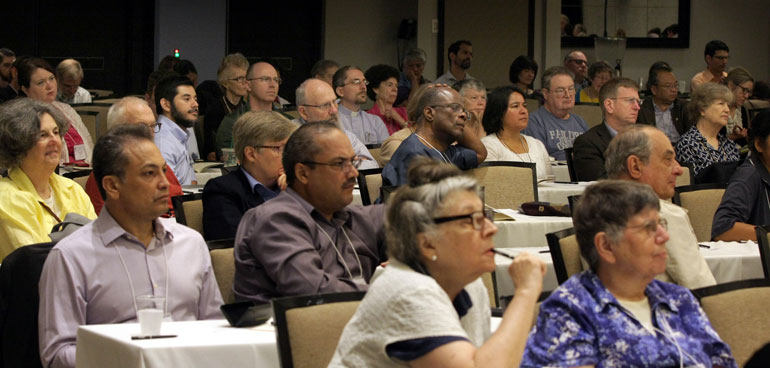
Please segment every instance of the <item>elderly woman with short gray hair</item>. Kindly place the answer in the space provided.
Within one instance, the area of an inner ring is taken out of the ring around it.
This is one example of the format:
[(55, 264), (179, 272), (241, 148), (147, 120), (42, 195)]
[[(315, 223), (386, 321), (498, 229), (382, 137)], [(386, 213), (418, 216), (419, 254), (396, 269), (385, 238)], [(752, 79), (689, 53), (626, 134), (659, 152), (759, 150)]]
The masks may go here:
[(62, 152), (62, 133), (68, 130), (67, 121), (59, 111), (49, 105), (27, 98), (22, 98), (10, 101), (0, 105), (0, 166), (9, 170), (7, 177), (0, 179), (0, 257), (0, 261), (15, 249), (25, 245), (50, 241), (48, 235), (54, 225), (60, 222), (70, 213), (76, 213), (92, 219), (96, 217), (91, 201), (81, 186), (71, 180), (55, 174)]
[(588, 187), (582, 195), (573, 213), (575, 231), (581, 254), (591, 269), (574, 275), (557, 289), (542, 303), (536, 325), (529, 337), (522, 367), (556, 366), (561, 367), (613, 367), (617, 366), (670, 367), (675, 366), (736, 367), (730, 348), (720, 339), (693, 295), (683, 287), (653, 279), (666, 270), (666, 242), (669, 238), (665, 221), (659, 217), (659, 198), (648, 185), (628, 181), (604, 180)]
[(408, 184), (398, 189), (387, 204), (386, 227), (390, 263), (370, 287), (361, 304), (343, 332), (330, 367), (390, 367), (395, 366), (428, 367), (452, 366), (459, 367), (513, 367), (519, 365), (527, 333), (534, 315), (536, 301), (541, 290), (545, 266), (537, 257), (524, 253), (517, 256), (508, 271), (516, 287), (516, 296), (508, 307), (497, 330), (490, 336), (490, 312), (487, 293), (480, 276), (495, 269), (492, 237), (498, 230), (484, 210), (478, 183), (472, 178), (464, 175), (456, 167), (426, 158), (415, 158), (408, 172)]

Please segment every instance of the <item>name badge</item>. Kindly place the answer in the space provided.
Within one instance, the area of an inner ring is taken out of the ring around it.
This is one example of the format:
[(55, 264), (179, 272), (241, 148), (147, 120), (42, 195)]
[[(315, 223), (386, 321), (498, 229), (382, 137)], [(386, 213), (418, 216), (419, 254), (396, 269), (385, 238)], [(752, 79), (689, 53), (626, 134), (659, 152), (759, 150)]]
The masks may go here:
[(365, 280), (362, 275), (357, 277), (354, 277), (352, 280), (355, 284), (363, 286), (365, 286), (367, 285)]
[(75, 160), (81, 161), (86, 159), (87, 155), (85, 145), (78, 145), (74, 147), (74, 150)]

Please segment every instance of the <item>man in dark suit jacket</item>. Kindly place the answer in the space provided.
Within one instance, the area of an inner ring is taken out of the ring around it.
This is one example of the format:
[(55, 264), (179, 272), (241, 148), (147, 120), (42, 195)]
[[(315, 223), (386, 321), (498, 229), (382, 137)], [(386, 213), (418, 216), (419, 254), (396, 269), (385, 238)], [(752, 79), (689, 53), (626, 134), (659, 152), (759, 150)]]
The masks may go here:
[(641, 110), (638, 116), (637, 123), (650, 125), (658, 127), (669, 139), (674, 144), (678, 141), (679, 137), (692, 127), (693, 123), (689, 121), (687, 114), (687, 101), (677, 97), (678, 89), (677, 81), (671, 67), (666, 62), (656, 62), (651, 66), (648, 77), (647, 88), (653, 94), (644, 99)]
[(614, 78), (607, 82), (601, 89), (599, 93), (599, 99), (604, 118), (604, 122), (590, 129), (585, 133), (576, 138), (573, 145), (573, 160), (576, 176), (579, 181), (591, 181), (606, 178), (605, 161), (605, 152), (612, 138), (625, 127), (636, 122), (638, 113), (640, 109), (640, 103), (637, 84), (633, 80), (626, 78)]
[(203, 190), (203, 224), (205, 237), (209, 240), (234, 238), (242, 216), (246, 211), (276, 197), (286, 185), (281, 159), (284, 147), (291, 133), (296, 129), (296, 125), (278, 113), (270, 111), (250, 111), (241, 116), (235, 124), (233, 130), (235, 152), (241, 165), (228, 174), (208, 181)]

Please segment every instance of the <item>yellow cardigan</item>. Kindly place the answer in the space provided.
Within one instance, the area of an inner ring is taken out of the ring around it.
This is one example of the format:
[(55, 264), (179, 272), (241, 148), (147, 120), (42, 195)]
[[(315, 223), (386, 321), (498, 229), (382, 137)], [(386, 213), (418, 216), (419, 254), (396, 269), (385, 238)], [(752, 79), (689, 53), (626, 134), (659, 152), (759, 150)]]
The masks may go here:
[[(50, 212), (28, 177), (19, 167), (9, 171), (9, 177), (0, 179), (0, 261), (15, 249), (27, 245), (50, 241), (49, 234), (54, 225), (59, 222)], [(80, 185), (69, 179), (52, 173), (49, 182), (62, 220), (71, 211), (92, 219), (96, 219), (96, 215), (90, 200), (88, 196)]]

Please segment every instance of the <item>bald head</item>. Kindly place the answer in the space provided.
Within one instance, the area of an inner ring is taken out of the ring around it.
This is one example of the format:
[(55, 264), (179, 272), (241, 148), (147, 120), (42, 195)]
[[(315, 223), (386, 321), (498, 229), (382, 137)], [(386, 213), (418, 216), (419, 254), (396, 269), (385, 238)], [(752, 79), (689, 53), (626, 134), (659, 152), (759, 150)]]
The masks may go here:
[(278, 82), (279, 78), (277, 70), (270, 64), (266, 62), (258, 62), (251, 65), (247, 72), (247, 77), (250, 89), (250, 98), (260, 102), (268, 110), (272, 103), (277, 97), (279, 86)]
[(322, 80), (314, 78), (310, 78), (303, 82), (296, 90), (296, 100), (298, 107), (298, 112), (304, 121), (311, 122), (330, 120), (337, 121), (337, 111), (336, 96), (331, 86)]
[(124, 97), (110, 107), (107, 118), (107, 122), (108, 128), (123, 124), (143, 124), (152, 127), (155, 123), (155, 117), (151, 109), (145, 100), (135, 97)]

